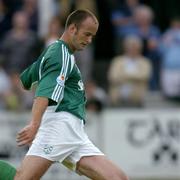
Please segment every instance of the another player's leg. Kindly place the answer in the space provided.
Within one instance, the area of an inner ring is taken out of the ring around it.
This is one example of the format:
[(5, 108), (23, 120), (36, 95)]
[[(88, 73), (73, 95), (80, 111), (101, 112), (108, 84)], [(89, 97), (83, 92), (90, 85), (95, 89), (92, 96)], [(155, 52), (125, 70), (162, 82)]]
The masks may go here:
[(16, 173), (16, 169), (8, 163), (4, 161), (0, 160), (0, 180), (13, 180)]
[(94, 180), (110, 180), (108, 179), (115, 180), (128, 180), (127, 176), (124, 174), (122, 170), (121, 170), (109, 160), (104, 156), (100, 156), (102, 155), (98, 156), (92, 156), (82, 157), (78, 163), (77, 164), (77, 172), (90, 178)]
[(36, 156), (32, 156), (28, 155), (29, 156), (25, 156), (24, 160), (23, 160), (21, 165), (19, 169), (17, 169), (17, 172), (14, 180), (39, 180), (45, 173), (51, 165), (53, 162), (44, 158)]

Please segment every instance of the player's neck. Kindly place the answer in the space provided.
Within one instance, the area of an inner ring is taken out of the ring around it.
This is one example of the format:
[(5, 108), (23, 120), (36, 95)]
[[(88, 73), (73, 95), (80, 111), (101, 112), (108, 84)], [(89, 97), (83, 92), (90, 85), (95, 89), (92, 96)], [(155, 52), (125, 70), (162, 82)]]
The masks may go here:
[(60, 39), (61, 40), (63, 41), (68, 45), (72, 52), (74, 52), (76, 49), (72, 46), (70, 42), (71, 42), (68, 34), (64, 33), (63, 34)]

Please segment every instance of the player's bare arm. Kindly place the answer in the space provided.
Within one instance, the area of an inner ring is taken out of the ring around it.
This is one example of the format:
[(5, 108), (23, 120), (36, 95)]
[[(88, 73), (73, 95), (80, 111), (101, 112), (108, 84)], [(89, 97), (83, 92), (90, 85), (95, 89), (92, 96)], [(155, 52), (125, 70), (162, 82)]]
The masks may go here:
[(29, 145), (33, 140), (37, 132), (40, 125), (43, 114), (46, 109), (48, 105), (48, 99), (43, 97), (36, 97), (34, 101), (32, 111), (32, 118), (29, 124), (26, 126), (21, 130), (19, 132), (17, 136), (17, 142), (18, 146)]

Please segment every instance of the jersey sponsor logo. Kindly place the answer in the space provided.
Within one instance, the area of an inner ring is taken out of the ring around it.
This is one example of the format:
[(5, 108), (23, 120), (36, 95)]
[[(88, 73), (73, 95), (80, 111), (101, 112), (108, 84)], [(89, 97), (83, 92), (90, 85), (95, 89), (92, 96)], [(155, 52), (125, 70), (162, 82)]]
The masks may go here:
[(84, 85), (81, 79), (80, 81), (79, 79), (78, 84), (79, 88), (78, 89), (79, 91), (83, 91), (84, 89)]
[(65, 80), (65, 79), (64, 75), (59, 75), (56, 80), (57, 82), (60, 86), (64, 86)]

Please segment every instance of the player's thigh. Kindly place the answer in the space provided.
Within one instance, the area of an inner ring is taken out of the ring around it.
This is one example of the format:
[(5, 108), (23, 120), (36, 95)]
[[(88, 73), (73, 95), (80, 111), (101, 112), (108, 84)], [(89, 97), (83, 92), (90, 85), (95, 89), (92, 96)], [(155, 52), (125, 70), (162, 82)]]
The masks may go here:
[(17, 169), (17, 172), (14, 180), (39, 180), (42, 175), (43, 177), (43, 175), (51, 165), (53, 162), (44, 158), (36, 156), (25, 156), (25, 157), (21, 164), (20, 168)]
[(110, 180), (108, 179), (115, 180), (128, 180), (127, 176), (126, 176), (122, 170), (115, 165), (103, 155), (99, 155), (97, 156), (90, 156), (82, 157), (78, 163), (77, 164), (77, 172), (90, 178), (94, 180)]

